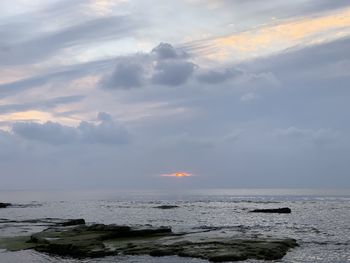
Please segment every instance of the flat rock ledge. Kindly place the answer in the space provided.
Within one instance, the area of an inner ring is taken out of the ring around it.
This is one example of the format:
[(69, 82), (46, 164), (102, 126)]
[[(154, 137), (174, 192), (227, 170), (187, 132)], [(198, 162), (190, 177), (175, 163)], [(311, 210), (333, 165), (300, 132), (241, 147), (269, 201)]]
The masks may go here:
[(61, 226), (61, 225), (52, 227), (31, 236), (0, 239), (0, 248), (4, 248), (12, 251), (16, 251), (26, 249), (33, 249), (40, 252), (66, 257), (81, 258), (102, 257), (116, 255), (136, 255), (165, 256), (174, 256), (198, 258), (216, 262), (239, 261), (250, 259), (267, 260), (276, 260), (280, 259), (292, 248), (298, 246), (294, 239), (245, 239), (233, 238), (228, 236), (210, 235), (206, 233), (173, 233), (170, 227), (161, 227), (155, 228), (150, 226), (140, 227), (95, 224), (95, 225)]
[(0, 208), (6, 208), (12, 205), (13, 204), (8, 203), (4, 203), (0, 202)]
[(280, 213), (287, 214), (291, 213), (291, 209), (287, 207), (282, 207), (284, 208), (267, 209), (256, 209), (249, 212), (258, 213)]

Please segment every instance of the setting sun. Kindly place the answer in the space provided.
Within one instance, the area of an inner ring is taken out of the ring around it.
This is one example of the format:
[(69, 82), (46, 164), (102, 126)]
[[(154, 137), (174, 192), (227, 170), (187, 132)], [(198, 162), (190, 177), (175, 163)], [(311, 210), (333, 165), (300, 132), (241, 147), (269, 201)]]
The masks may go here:
[(165, 174), (161, 174), (161, 176), (168, 177), (188, 177), (193, 176), (193, 174), (185, 172), (174, 172), (176, 173)]

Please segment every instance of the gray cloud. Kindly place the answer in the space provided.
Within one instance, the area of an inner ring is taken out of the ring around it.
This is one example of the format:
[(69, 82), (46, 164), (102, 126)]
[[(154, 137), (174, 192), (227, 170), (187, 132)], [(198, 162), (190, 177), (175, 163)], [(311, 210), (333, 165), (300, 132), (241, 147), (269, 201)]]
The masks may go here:
[(108, 89), (119, 89), (117, 88), (126, 89), (138, 87), (145, 85), (146, 80), (145, 71), (146, 71), (144, 61), (148, 64), (148, 59), (142, 59), (140, 54), (135, 56), (122, 58), (117, 60), (116, 64), (113, 71), (104, 78), (101, 82), (101, 86)]
[[(154, 188), (175, 185), (151, 180), (156, 174), (182, 170), (196, 174), (192, 187), (332, 187), (349, 185), (350, 128), (348, 120), (350, 90), (348, 86), (350, 79), (347, 69), (350, 60), (349, 39), (339, 41), (303, 48), (296, 48), (272, 56), (230, 65), (221, 64), (209, 69), (191, 64), (193, 57), (177, 47), (163, 42), (148, 53), (136, 53), (111, 60), (99, 61), (66, 67), (58, 66), (53, 70), (24, 80), (0, 85), (0, 97), (12, 95), (11, 101), (18, 101), (4, 106), (6, 100), (2, 100), (1, 113), (34, 108), (49, 110), (61, 104), (80, 102), (78, 107), (71, 107), (63, 116), (75, 115), (83, 119), (89, 112), (102, 110), (111, 113), (127, 123), (127, 129), (105, 113), (100, 113), (95, 121), (83, 121), (74, 128), (53, 121), (42, 124), (34, 122), (17, 122), (9, 132), (0, 131), (0, 165), (3, 173), (2, 186), (7, 188), (34, 187), (63, 187), (102, 187)], [(196, 32), (206, 24), (211, 32), (219, 28), (216, 23), (223, 25), (234, 23), (246, 26), (240, 18), (249, 16), (248, 26), (256, 26), (275, 15), (282, 14), (287, 16), (299, 9), (298, 16), (303, 16), (310, 4), (315, 11), (317, 3), (328, 5), (330, 9), (336, 6), (346, 5), (345, 1), (299, 1), (295, 3), (284, 1), (241, 1), (240, 14), (232, 18), (232, 8), (227, 8), (227, 20), (204, 14), (220, 13), (224, 16), (224, 10), (202, 11), (206, 8), (189, 8), (182, 14), (184, 22), (195, 21), (199, 26), (180, 32)], [(15, 29), (22, 36), (17, 36), (4, 27), (0, 28), (7, 41), (0, 37), (4, 47), (32, 41), (49, 44), (51, 40), (40, 40), (48, 37), (61, 42), (37, 58), (50, 57), (69, 45), (81, 45), (80, 38), (90, 44), (100, 36), (83, 33), (68, 32), (69, 24), (82, 25), (88, 20), (73, 16), (78, 21), (67, 19), (52, 32), (43, 34), (40, 29), (28, 25), (34, 32), (27, 32), (21, 20)], [(77, 94), (84, 92), (84, 100), (61, 93), (61, 97), (46, 100), (38, 99), (25, 105), (20, 105), (23, 93), (16, 97), (17, 93), (41, 86), (34, 94), (42, 92), (47, 98), (55, 86), (55, 96), (68, 82), (84, 76), (99, 76), (104, 75), (100, 84), (107, 89), (136, 89), (110, 93), (77, 85)], [(158, 5), (153, 6), (155, 29), (145, 33), (138, 43), (154, 43), (155, 39), (179, 40), (183, 35), (176, 31), (181, 25), (166, 18), (156, 19), (162, 14)], [(172, 6), (180, 7), (185, 2), (173, 1)], [(163, 88), (172, 85), (183, 85), (187, 88)], [(217, 34), (226, 34), (229, 29), (221, 28)], [(1, 127), (10, 127), (9, 122), (0, 122)], [(109, 38), (106, 31), (101, 33), (101, 39)], [(150, 0), (136, 5), (148, 6)], [(79, 40), (69, 35), (73, 33), (79, 35)], [(22, 60), (31, 61), (30, 54)], [(89, 16), (89, 21), (96, 21)]]
[(242, 75), (244, 72), (240, 71), (241, 70), (227, 68), (223, 70), (210, 70), (199, 73), (197, 76), (198, 81), (203, 83), (216, 84), (223, 82), (232, 78), (238, 76)]
[(327, 143), (331, 143), (335, 141), (336, 141), (337, 137), (339, 137), (339, 133), (335, 131), (328, 129), (321, 128), (316, 130), (310, 129), (303, 129), (292, 126), (286, 129), (279, 129), (274, 132), (278, 136), (283, 136), (288, 137), (294, 139), (305, 139), (309, 141), (314, 143), (323, 145)]
[(52, 98), (53, 99), (42, 100), (34, 102), (29, 103), (13, 104), (0, 105), (0, 112), (3, 113), (8, 113), (20, 111), (35, 110), (48, 110), (52, 108), (54, 108), (60, 105), (64, 105), (82, 101), (85, 97), (85, 96), (80, 95), (76, 95), (74, 96), (67, 96)]
[(43, 124), (36, 123), (32, 122), (18, 122), (13, 124), (12, 130), (15, 134), (27, 139), (53, 144), (65, 144), (75, 142), (77, 134), (75, 129), (70, 127), (64, 126), (60, 124), (49, 121)]
[(349, 1), (345, 0), (336, 0), (332, 1), (328, 0), (304, 0), (298, 1), (298, 3), (286, 1), (272, 0), (267, 0), (263, 1), (257, 0), (215, 0), (213, 1), (209, 0), (201, 0), (200, 2), (205, 2), (210, 6), (214, 1), (222, 6), (218, 5), (217, 8), (236, 8), (240, 10), (242, 15), (259, 17), (269, 15), (270, 17), (275, 16), (281, 18), (286, 18), (295, 16), (308, 15), (319, 12), (329, 11), (334, 9), (350, 7)]
[(154, 73), (152, 77), (152, 81), (153, 83), (161, 85), (176, 86), (184, 84), (191, 76), (196, 68), (196, 64), (186, 61), (161, 61), (156, 64)]
[(246, 102), (253, 101), (259, 98), (259, 95), (253, 92), (248, 92), (250, 93), (243, 94), (240, 99), (241, 101)]
[(8, 83), (0, 84), (0, 98), (4, 97), (25, 91), (29, 89), (36, 88), (46, 84), (58, 83), (60, 87), (61, 86), (72, 80), (88, 75), (98, 74), (105, 71), (112, 66), (113, 59), (108, 59), (104, 60), (101, 60), (73, 65), (69, 66), (64, 66), (56, 68), (56, 71), (50, 72), (45, 73), (27, 78)]
[(162, 139), (159, 143), (162, 147), (166, 147), (172, 149), (179, 147), (188, 149), (189, 148), (200, 150), (206, 149), (209, 150), (214, 147), (219, 147), (223, 145), (233, 143), (240, 139), (244, 131), (238, 129), (223, 135), (217, 135), (210, 137), (206, 137), (195, 135), (191, 135), (187, 133), (183, 133), (173, 136), (166, 137)]
[(84, 22), (80, 24), (71, 26), (57, 31), (39, 35), (39, 36), (23, 42), (10, 44), (2, 47), (0, 51), (0, 64), (5, 65), (14, 65), (32, 63), (45, 59), (51, 56), (65, 48), (87, 43), (119, 38), (125, 36), (127, 32), (129, 33), (136, 28), (135, 23), (129, 17), (123, 16), (116, 16), (114, 17), (100, 18)]
[(189, 57), (189, 54), (182, 49), (175, 49), (171, 44), (167, 43), (161, 42), (158, 46), (152, 49), (152, 53), (156, 55), (157, 59), (161, 60), (166, 59), (184, 59)]
[(108, 89), (125, 89), (145, 86), (151, 84), (170, 86), (178, 86), (184, 84), (193, 74), (197, 66), (189, 60), (189, 55), (181, 49), (178, 49), (167, 43), (161, 43), (149, 53), (144, 54), (140, 53), (124, 57), (118, 58), (114, 69), (111, 73), (106, 75), (101, 81), (101, 86)]
[(18, 122), (13, 124), (12, 128), (12, 132), (16, 135), (26, 139), (55, 145), (80, 143), (87, 144), (104, 144), (119, 145), (126, 144), (129, 140), (129, 135), (126, 129), (112, 119), (111, 116), (106, 113), (99, 113), (98, 118), (100, 124), (95, 124), (83, 121), (76, 127), (65, 126), (61, 124), (49, 121), (43, 124), (32, 122)]

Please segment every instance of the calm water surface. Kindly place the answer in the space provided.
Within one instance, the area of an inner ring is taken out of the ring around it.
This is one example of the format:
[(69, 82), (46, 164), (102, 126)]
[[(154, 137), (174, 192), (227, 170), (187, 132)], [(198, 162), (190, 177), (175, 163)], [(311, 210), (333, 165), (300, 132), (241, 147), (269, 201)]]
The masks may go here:
[[(289, 237), (297, 239), (300, 246), (290, 251), (284, 259), (277, 262), (350, 262), (350, 190), (302, 190), (280, 189), (226, 189), (222, 190), (160, 191), (73, 191), (69, 192), (51, 191), (0, 191), (0, 201), (16, 203), (14, 207), (0, 210), (0, 236), (30, 235), (47, 227), (44, 223), (30, 223), (26, 222), (10, 223), (6, 220), (26, 220), (46, 218), (84, 218), (88, 222), (95, 223), (138, 225), (151, 224), (155, 226), (171, 226), (174, 231), (191, 230), (206, 227), (218, 227), (234, 236), (247, 237)], [(0, 250), (0, 263), (43, 262), (41, 263), (56, 262), (78, 263), (87, 262), (123, 262), (130, 263), (153, 262), (158, 263), (207, 262), (202, 260), (174, 257), (155, 258), (149, 257), (110, 257), (97, 260), (77, 260), (57, 258), (31, 251), (11, 252)], [(292, 208), (292, 214), (252, 214), (247, 211), (258, 208), (286, 207)], [(161, 210), (153, 207), (161, 204), (179, 205), (179, 209)]]

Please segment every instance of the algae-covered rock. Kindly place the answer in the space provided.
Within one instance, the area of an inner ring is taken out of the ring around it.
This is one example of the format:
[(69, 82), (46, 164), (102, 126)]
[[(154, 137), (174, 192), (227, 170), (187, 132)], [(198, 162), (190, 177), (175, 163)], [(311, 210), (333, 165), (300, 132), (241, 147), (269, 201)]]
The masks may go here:
[(258, 213), (291, 213), (291, 209), (287, 207), (282, 207), (284, 208), (268, 209), (256, 209), (249, 212)]
[(68, 226), (81, 225), (85, 225), (85, 220), (83, 219), (69, 219), (71, 220), (67, 220), (67, 221), (62, 223), (63, 226)]
[(297, 246), (295, 239), (240, 239), (227, 236), (222, 236), (215, 234), (209, 236), (207, 232), (185, 233), (173, 233), (170, 227), (136, 227), (112, 225), (94, 224), (96, 225), (60, 226), (52, 227), (26, 238), (11, 240), (0, 240), (0, 247), (15, 250), (26, 249), (30, 248), (40, 252), (62, 256), (68, 256), (77, 258), (100, 257), (115, 255), (140, 255), (165, 256), (176, 255), (182, 257), (200, 258), (215, 262), (236, 261), (249, 259), (273, 260), (282, 258), (290, 248)]

